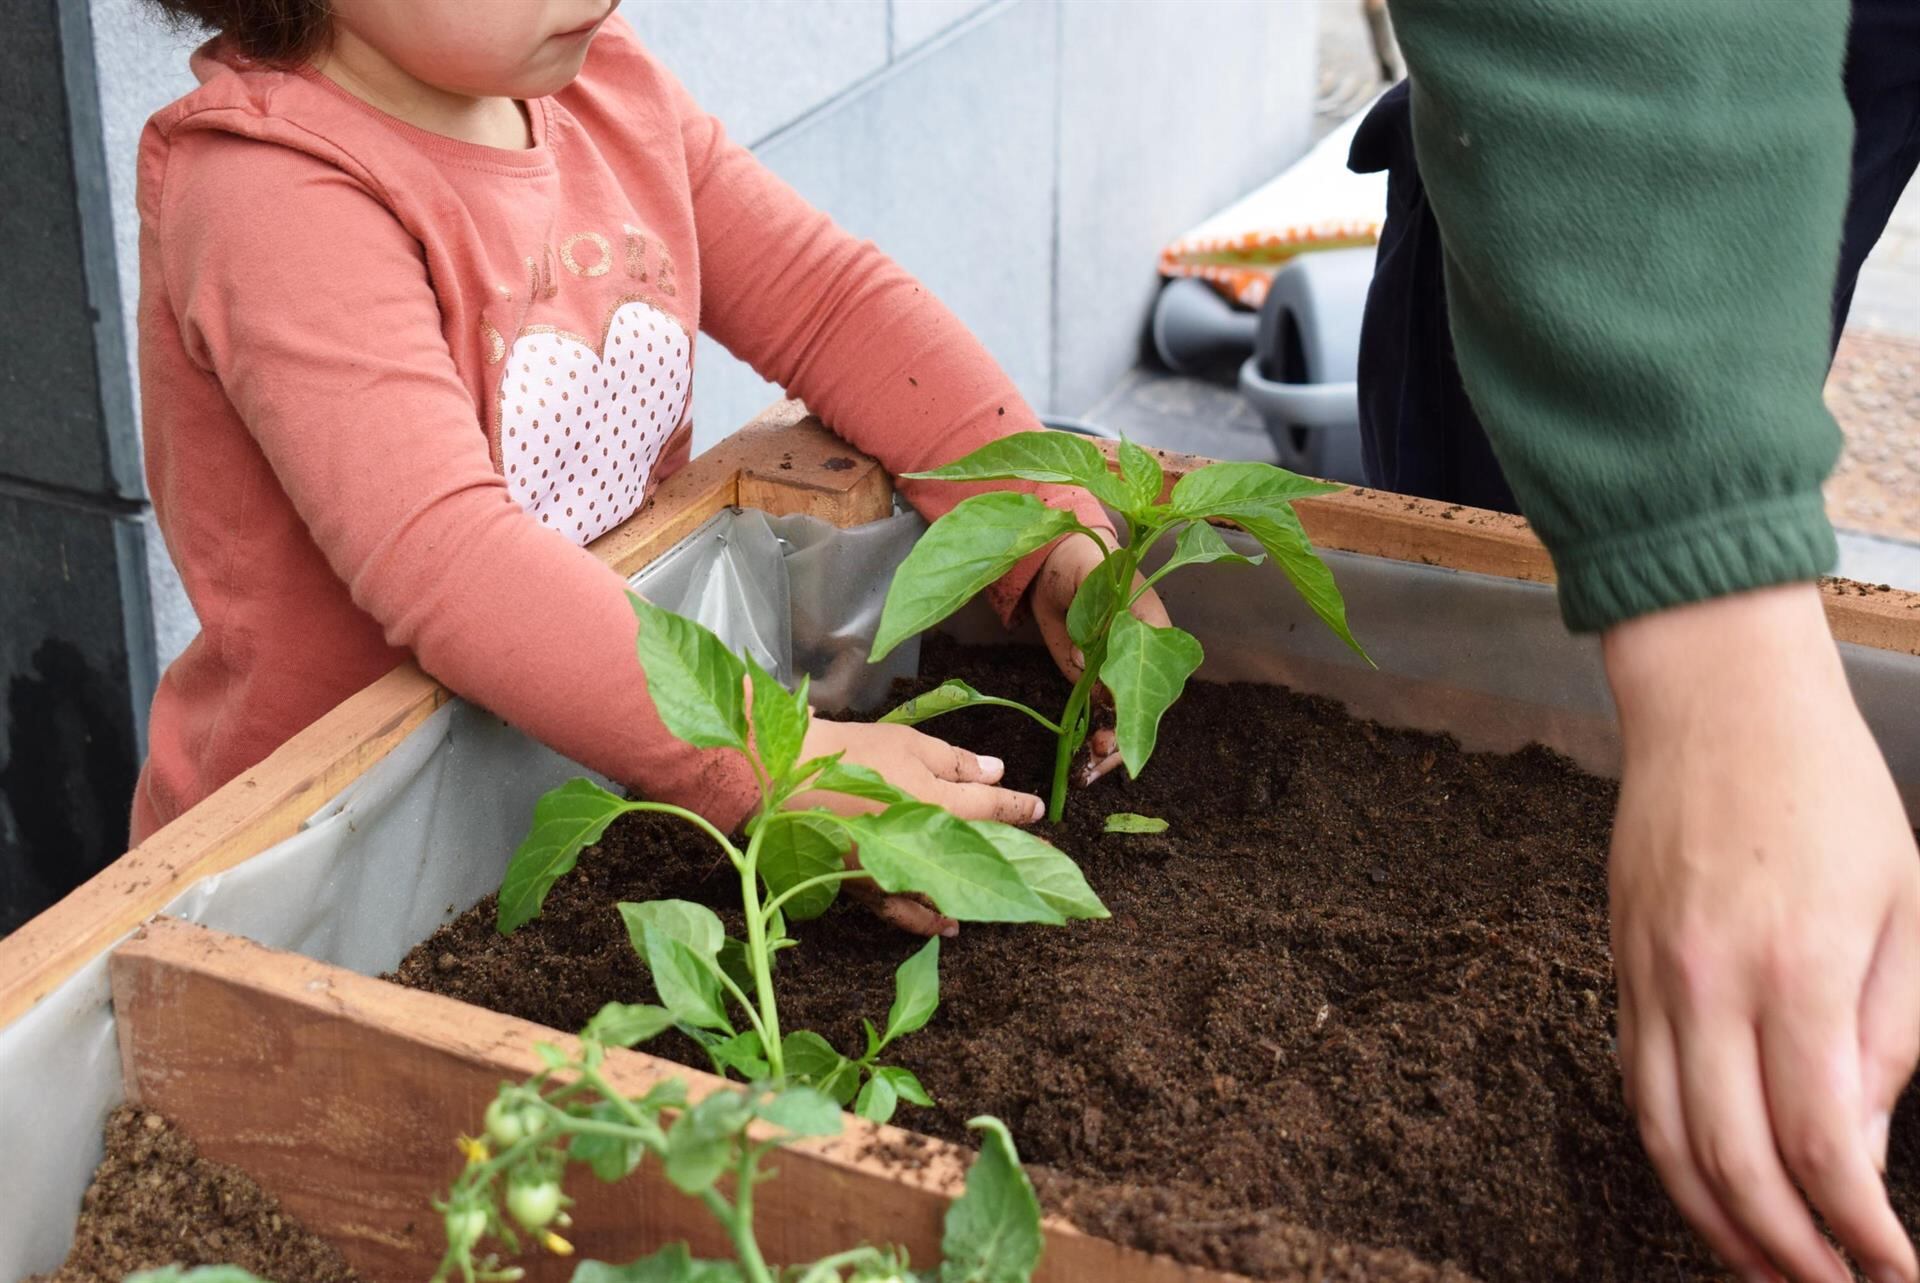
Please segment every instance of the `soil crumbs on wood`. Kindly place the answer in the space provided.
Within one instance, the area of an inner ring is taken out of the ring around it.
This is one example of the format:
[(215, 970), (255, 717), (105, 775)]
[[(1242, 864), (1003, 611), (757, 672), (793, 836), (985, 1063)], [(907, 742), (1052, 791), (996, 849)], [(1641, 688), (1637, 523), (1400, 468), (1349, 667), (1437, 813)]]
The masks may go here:
[(60, 1269), (26, 1283), (119, 1283), (131, 1272), (168, 1266), (236, 1265), (274, 1283), (358, 1283), (358, 1278), (333, 1247), (301, 1228), (245, 1172), (200, 1158), (194, 1146), (159, 1115), (124, 1106), (110, 1115), (105, 1132), (107, 1153), (85, 1195), (72, 1249)]
[[(1061, 928), (970, 926), (942, 946), (940, 1008), (930, 1027), (889, 1049), (940, 1102), (934, 1109), (901, 1108), (897, 1124), (963, 1142), (967, 1117), (992, 1112), (1007, 1121), (1048, 1208), (1105, 1237), (1198, 1264), (1284, 1281), (1480, 1278), (1490, 1283), (1722, 1279), (1663, 1194), (1624, 1107), (1612, 1045), (1613, 983), (1607, 941), (1605, 858), (1615, 788), (1541, 748), (1503, 756), (1463, 753), (1451, 739), (1355, 722), (1331, 702), (1270, 687), (1195, 683), (1165, 719), (1154, 758), (1141, 781), (1110, 778), (1076, 797), (1052, 838), (1079, 861), (1113, 919)], [(712, 903), (738, 934), (737, 887), (713, 848), (662, 816), (627, 816), (557, 886), (541, 918), (505, 940), (493, 932), (491, 897), (418, 947), (398, 971), (401, 981), (571, 1031), (607, 1001), (653, 998), (614, 903), (676, 896)], [(801, 946), (779, 955), (783, 1026), (820, 1031), (844, 1051), (862, 1050), (861, 1017), (884, 1020), (895, 967), (919, 945), (845, 904), (795, 929)], [(1039, 652), (960, 649), (930, 639), (922, 670), (1050, 709), (1066, 689)], [(986, 708), (948, 716), (926, 729), (1006, 760), (1010, 783), (1041, 792), (1051, 767), (1051, 741), (1020, 715)], [(1910, 1226), (1920, 1210), (1920, 1134), (1903, 1108), (1892, 1145), (1896, 1208)], [(1161, 835), (1105, 835), (1103, 818), (1118, 810), (1168, 818)], [(646, 1048), (705, 1068), (699, 1050), (675, 1033)]]

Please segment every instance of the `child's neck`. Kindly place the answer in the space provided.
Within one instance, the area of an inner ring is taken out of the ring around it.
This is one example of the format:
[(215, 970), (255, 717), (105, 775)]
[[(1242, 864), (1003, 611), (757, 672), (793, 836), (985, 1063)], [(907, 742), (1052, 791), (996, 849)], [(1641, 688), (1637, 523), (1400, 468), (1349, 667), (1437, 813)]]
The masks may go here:
[(512, 98), (470, 96), (442, 89), (419, 80), (347, 30), (340, 29), (314, 67), (350, 93), (382, 111), (420, 129), (464, 142), (510, 150), (527, 149), (535, 144), (526, 107)]

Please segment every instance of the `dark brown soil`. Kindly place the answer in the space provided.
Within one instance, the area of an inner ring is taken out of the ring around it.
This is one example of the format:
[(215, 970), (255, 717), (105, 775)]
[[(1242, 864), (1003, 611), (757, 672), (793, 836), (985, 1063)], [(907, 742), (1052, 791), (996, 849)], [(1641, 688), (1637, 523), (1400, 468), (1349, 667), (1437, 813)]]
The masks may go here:
[[(964, 1139), (966, 1118), (990, 1112), (1008, 1121), (1047, 1204), (1098, 1234), (1202, 1264), (1280, 1280), (1397, 1280), (1474, 1275), (1489, 1282), (1693, 1280), (1722, 1277), (1663, 1196), (1622, 1103), (1612, 1040), (1604, 862), (1614, 788), (1541, 748), (1507, 756), (1462, 753), (1450, 739), (1356, 723), (1330, 702), (1266, 687), (1196, 684), (1166, 719), (1155, 759), (1140, 782), (1109, 779), (1077, 798), (1052, 838), (1077, 858), (1114, 917), (1061, 929), (970, 926), (943, 947), (941, 1008), (931, 1026), (896, 1049), (940, 1103), (895, 1120), (938, 1137)], [(736, 886), (689, 829), (638, 815), (615, 827), (558, 888), (543, 917), (508, 940), (492, 932), (489, 899), (418, 947), (399, 969), (402, 981), (570, 1030), (609, 1000), (652, 996), (613, 904), (674, 895), (725, 907)], [(797, 930), (802, 946), (781, 955), (782, 1021), (858, 1050), (861, 1016), (885, 1017), (893, 969), (917, 945), (845, 904)], [(1037, 652), (957, 650), (930, 644), (924, 671), (1047, 706), (1065, 690)], [(1052, 760), (1046, 736), (1015, 714), (981, 709), (936, 723), (943, 736), (1007, 759), (1010, 781), (1038, 790)], [(1920, 1208), (1911, 1110), (1895, 1124), (1896, 1204), (1910, 1225)], [(1171, 820), (1163, 836), (1104, 835), (1104, 815), (1125, 809)], [(649, 1049), (703, 1065), (694, 1046), (671, 1034)]]
[(60, 1269), (26, 1283), (120, 1283), (131, 1272), (168, 1266), (236, 1265), (275, 1283), (357, 1283), (358, 1278), (334, 1249), (281, 1212), (277, 1203), (240, 1170), (201, 1159), (192, 1144), (159, 1115), (124, 1106), (110, 1116), (105, 1133), (107, 1153), (85, 1195), (71, 1251)]

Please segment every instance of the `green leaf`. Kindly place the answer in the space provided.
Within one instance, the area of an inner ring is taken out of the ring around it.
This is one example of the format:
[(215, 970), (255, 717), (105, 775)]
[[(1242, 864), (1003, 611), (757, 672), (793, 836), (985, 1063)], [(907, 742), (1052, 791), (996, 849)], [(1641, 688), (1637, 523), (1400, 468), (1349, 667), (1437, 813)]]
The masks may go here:
[(791, 773), (789, 779), (794, 786), (799, 786), (840, 760), (844, 752), (836, 752), (831, 754), (813, 758), (799, 764)]
[(958, 920), (1061, 923), (1064, 918), (1025, 884), (1019, 873), (987, 838), (934, 804), (911, 802), (898, 804), (877, 815), (858, 816), (841, 820), (854, 837), (861, 866), (882, 889), (891, 892), (916, 892), (926, 895), (941, 912)]
[(659, 608), (630, 592), (628, 596), (640, 623), (637, 647), (651, 701), (670, 734), (696, 747), (724, 747), (747, 750), (747, 727), (744, 704), (745, 665), (708, 630), (691, 620)]
[(988, 698), (962, 680), (950, 679), (938, 687), (908, 700), (879, 718), (880, 722), (893, 724), (914, 725), (940, 715), (979, 703)]
[(1073, 514), (1047, 506), (1030, 494), (996, 491), (970, 496), (937, 520), (915, 545), (892, 578), (868, 662), (878, 662), (902, 642), (948, 617), (1025, 556), (1078, 527)]
[(774, 781), (781, 781), (795, 765), (807, 731), (810, 714), (807, 704), (808, 679), (804, 674), (796, 691), (789, 692), (749, 655), (745, 662), (751, 681), (751, 718), (753, 730), (753, 746), (763, 766)]
[(914, 800), (911, 796), (885, 780), (879, 773), (865, 766), (854, 763), (838, 762), (825, 768), (813, 783), (814, 788), (880, 802), (887, 805)]
[(1046, 430), (1011, 434), (988, 443), (953, 463), (925, 472), (904, 474), (907, 478), (958, 481), (1014, 480), (1082, 486), (1110, 507), (1128, 512), (1130, 492), (1113, 477), (1101, 452), (1091, 441), (1077, 434)]
[(769, 1069), (759, 1033), (754, 1030), (748, 1030), (726, 1038), (701, 1039), (718, 1072), (731, 1070), (747, 1081), (759, 1081), (768, 1077)]
[(1080, 868), (1068, 855), (1038, 836), (1013, 826), (991, 821), (972, 821), (969, 827), (986, 838), (1015, 869), (1025, 884), (1041, 899), (1066, 919), (1103, 919), (1110, 916), (1108, 910), (1088, 885)]
[(680, 1114), (668, 1130), (664, 1170), (670, 1182), (684, 1193), (696, 1195), (712, 1187), (729, 1165), (736, 1140), (743, 1134), (754, 1114), (744, 1094), (725, 1088), (712, 1093)]
[(1157, 503), (1164, 484), (1164, 474), (1158, 462), (1145, 450), (1123, 438), (1118, 449), (1121, 481), (1129, 500), (1128, 505), (1122, 505), (1123, 511), (1133, 515)]
[(900, 1036), (922, 1029), (937, 1010), (939, 998), (938, 964), (941, 941), (937, 936), (931, 938), (895, 971), (895, 995), (881, 1042), (882, 1047)]
[(619, 902), (617, 906), (636, 949), (641, 946), (640, 928), (649, 924), (686, 946), (701, 958), (712, 959), (716, 957), (726, 937), (723, 924), (713, 910), (694, 902), (676, 899), (662, 899), (642, 903)]
[(574, 868), (581, 850), (599, 840), (609, 823), (630, 808), (627, 802), (588, 780), (575, 778), (546, 793), (536, 804), (531, 829), (512, 856), (499, 890), (496, 924), (499, 934), (509, 934), (538, 914), (554, 882)]
[[(634, 1171), (644, 1159), (646, 1150), (641, 1142), (623, 1137), (590, 1133), (576, 1133), (569, 1146), (569, 1158), (588, 1165), (598, 1179), (610, 1183), (623, 1179)], [(600, 1100), (587, 1110), (585, 1116), (598, 1121), (612, 1123), (627, 1123), (626, 1115), (614, 1101)]]
[[(799, 813), (770, 825), (762, 836), (756, 869), (774, 898), (807, 880), (843, 869), (850, 843), (839, 825)], [(806, 920), (818, 917), (835, 901), (840, 884), (830, 883), (806, 890), (785, 903), (784, 910), (793, 920)]]
[(1353, 636), (1347, 623), (1344, 600), (1336, 585), (1331, 572), (1312, 547), (1295, 513), (1290, 508), (1280, 507), (1269, 513), (1242, 513), (1233, 518), (1259, 541), (1316, 615), (1357, 654), (1371, 664), (1371, 659)]
[(1118, 607), (1120, 596), (1117, 585), (1117, 559), (1110, 557), (1082, 580), (1067, 613), (1066, 622), (1069, 636), (1083, 651), (1091, 647), (1101, 634), (1107, 621)]
[(817, 1089), (805, 1086), (790, 1086), (766, 1098), (756, 1107), (760, 1117), (793, 1137), (824, 1137), (838, 1134), (842, 1123), (840, 1107), (832, 1097)]
[(892, 1084), (877, 1074), (868, 1080), (857, 1096), (854, 1106), (854, 1112), (865, 1119), (882, 1124), (889, 1122), (895, 1111), (898, 1100), (897, 1094)]
[(590, 1020), (581, 1034), (582, 1039), (596, 1041), (609, 1046), (630, 1047), (649, 1040), (673, 1026), (674, 1018), (671, 1012), (658, 1005), (607, 1002)]
[(881, 1066), (872, 1070), (875, 1076), (886, 1080), (900, 1100), (922, 1107), (932, 1107), (935, 1102), (913, 1073), (905, 1068), (893, 1066)]
[(744, 991), (751, 991), (753, 984), (751, 955), (745, 942), (730, 937), (724, 940), (716, 956), (716, 961), (722, 973)]
[(1204, 521), (1193, 521), (1182, 528), (1177, 538), (1174, 551), (1159, 573), (1164, 574), (1184, 565), (1225, 561), (1246, 565), (1258, 565), (1266, 559), (1262, 553), (1250, 557), (1236, 552), (1215, 529)]
[(1249, 507), (1262, 510), (1285, 505), (1297, 499), (1336, 492), (1344, 487), (1305, 477), (1270, 464), (1251, 462), (1225, 462), (1211, 464), (1187, 474), (1176, 483), (1170, 495), (1170, 509), (1179, 518), (1200, 519), (1212, 516), (1230, 517)]
[(879, 1031), (870, 1019), (863, 1017), (862, 1023), (866, 1038), (866, 1049), (865, 1057), (869, 1062), (877, 1055), (882, 1045)]
[(1168, 828), (1168, 822), (1164, 819), (1133, 813), (1122, 812), (1107, 815), (1104, 825), (1104, 832), (1109, 833), (1134, 834), (1151, 834), (1163, 832)]
[(544, 1041), (538, 1041), (533, 1044), (533, 1050), (546, 1068), (556, 1070), (566, 1067), (570, 1061), (567, 1055), (556, 1046)]
[(818, 1089), (842, 1106), (852, 1101), (859, 1086), (859, 1073), (857, 1063), (840, 1054), (820, 1034), (805, 1030), (788, 1033), (782, 1040), (783, 1057), (788, 1077)]
[(970, 1120), (969, 1127), (982, 1133), (982, 1147), (967, 1175), (965, 1193), (950, 1206), (945, 1219), (940, 1283), (1027, 1283), (1038, 1263), (1044, 1246), (1037, 1197), (1020, 1165), (1013, 1142), (1004, 1125), (997, 1119), (983, 1117)]
[(1204, 659), (1199, 640), (1176, 627), (1155, 628), (1126, 613), (1116, 618), (1109, 637), (1109, 651), (1099, 674), (1114, 697), (1117, 745), (1130, 774), (1137, 778), (1153, 751), (1161, 718), (1182, 692), (1187, 679)]
[(684, 943), (652, 924), (640, 924), (640, 952), (647, 964), (660, 1000), (673, 1014), (676, 1020), (699, 1028), (733, 1030), (726, 1012), (715, 956), (696, 953)]
[(648, 1256), (623, 1265), (616, 1265), (585, 1259), (574, 1270), (569, 1283), (742, 1283), (745, 1277), (733, 1262), (692, 1259), (687, 1244), (680, 1242), (669, 1245)]

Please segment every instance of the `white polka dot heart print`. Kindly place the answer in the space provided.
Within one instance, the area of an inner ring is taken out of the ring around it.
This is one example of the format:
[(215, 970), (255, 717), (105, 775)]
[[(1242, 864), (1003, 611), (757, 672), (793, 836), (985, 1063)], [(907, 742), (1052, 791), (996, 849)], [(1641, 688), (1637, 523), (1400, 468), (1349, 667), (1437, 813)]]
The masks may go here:
[(522, 332), (509, 352), (501, 387), (499, 457), (512, 495), (544, 524), (583, 545), (630, 516), (641, 503), (652, 468), (686, 411), (690, 394), (691, 344), (678, 324), (647, 303), (624, 303), (613, 313), (601, 352), (575, 336), (540, 326)]

